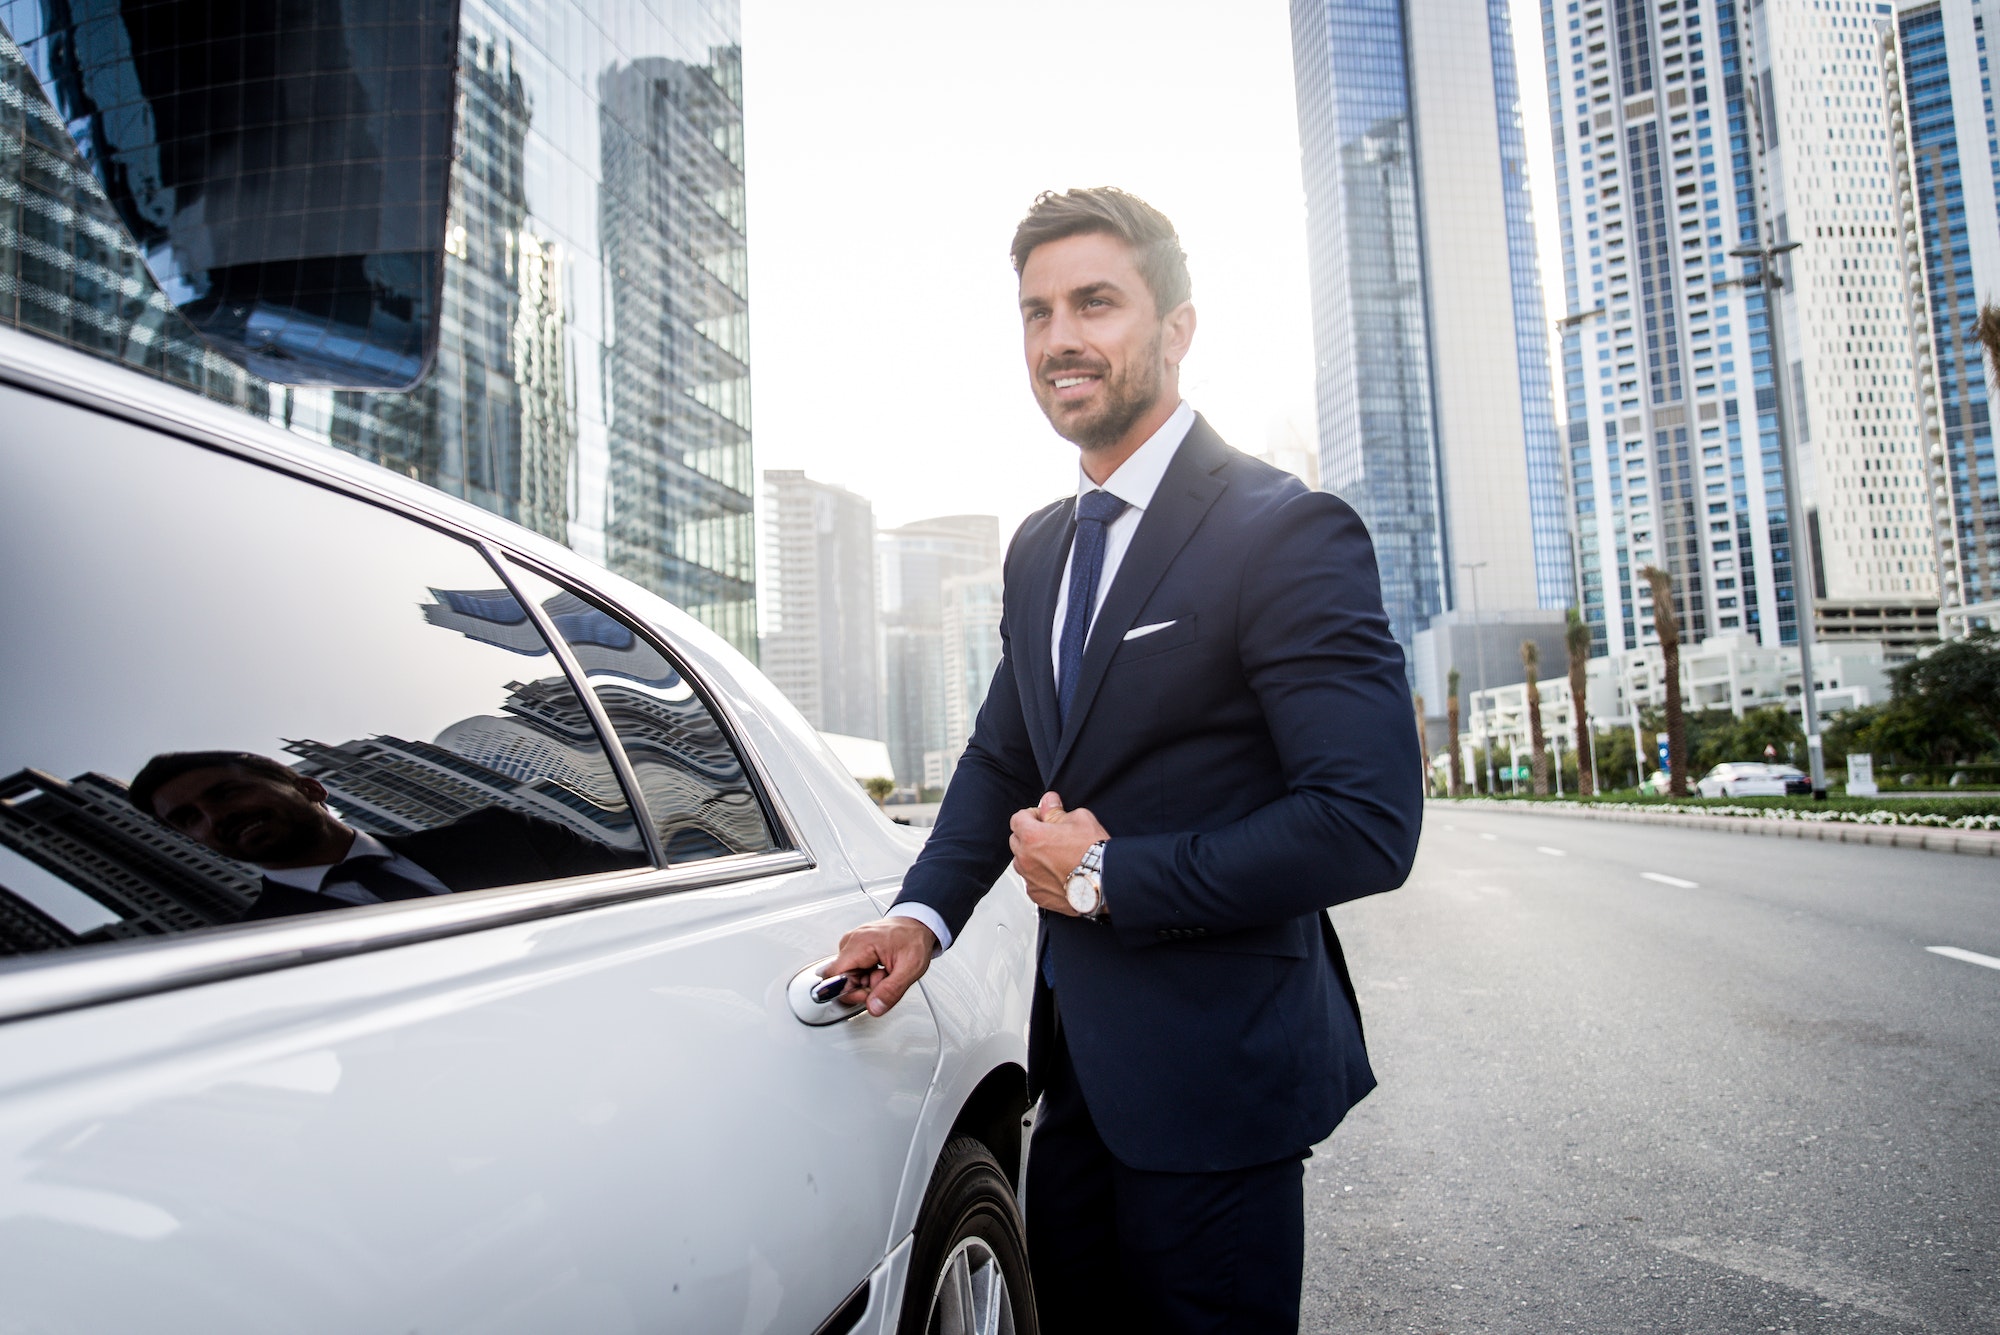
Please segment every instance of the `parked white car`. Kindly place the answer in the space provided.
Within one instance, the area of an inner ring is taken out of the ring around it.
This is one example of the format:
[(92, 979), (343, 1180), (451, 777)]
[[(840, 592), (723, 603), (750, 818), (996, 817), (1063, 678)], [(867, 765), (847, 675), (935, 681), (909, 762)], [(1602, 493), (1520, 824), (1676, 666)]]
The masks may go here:
[[(1011, 875), (903, 1005), (879, 1020), (815, 1000), (816, 969), (842, 933), (890, 903), (918, 843), (883, 817), (794, 710), (746, 660), (688, 615), (554, 543), (380, 469), (52, 344), (0, 330), (0, 700), (0, 1004), (0, 1329), (80, 1335), (181, 1332), (860, 1332), (1035, 1329), (1014, 1191), (1021, 1159), (1033, 909)], [(387, 880), (287, 864), (286, 821), (334, 822)]]
[(1787, 793), (1785, 768), (1759, 762), (1730, 762), (1716, 765), (1697, 782), (1698, 791), (1705, 797), (1783, 796)]

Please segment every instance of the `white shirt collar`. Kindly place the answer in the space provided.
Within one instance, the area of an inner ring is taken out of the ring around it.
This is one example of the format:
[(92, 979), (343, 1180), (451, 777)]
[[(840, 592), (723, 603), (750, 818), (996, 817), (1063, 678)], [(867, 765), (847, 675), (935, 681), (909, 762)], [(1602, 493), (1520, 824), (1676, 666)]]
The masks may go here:
[[(1177, 451), (1194, 424), (1196, 413), (1183, 398), (1170, 416), (1154, 434), (1117, 468), (1101, 488), (1126, 502), (1134, 511), (1143, 512), (1149, 505)], [(1099, 488), (1079, 466), (1078, 496)]]
[[(265, 869), (263, 874), (270, 881), (310, 892), (318, 892), (330, 871), (340, 863), (282, 869)], [(342, 862), (352, 861), (356, 858), (395, 858), (395, 854), (372, 835), (364, 831), (356, 831), (353, 843)]]

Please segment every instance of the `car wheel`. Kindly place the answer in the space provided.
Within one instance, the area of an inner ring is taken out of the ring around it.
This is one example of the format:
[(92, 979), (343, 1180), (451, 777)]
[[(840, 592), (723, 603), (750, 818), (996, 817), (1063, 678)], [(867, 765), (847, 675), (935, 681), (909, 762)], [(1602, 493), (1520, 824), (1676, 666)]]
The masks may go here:
[(1013, 1191), (993, 1155), (975, 1138), (952, 1139), (943, 1152), (919, 1215), (898, 1331), (903, 1335), (1038, 1335), (1023, 1226)]

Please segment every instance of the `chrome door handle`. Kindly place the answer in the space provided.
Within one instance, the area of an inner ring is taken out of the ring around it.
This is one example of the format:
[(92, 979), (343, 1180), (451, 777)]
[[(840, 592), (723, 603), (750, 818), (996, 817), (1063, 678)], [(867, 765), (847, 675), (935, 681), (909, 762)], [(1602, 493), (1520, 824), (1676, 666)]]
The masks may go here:
[(824, 978), (819, 971), (832, 962), (833, 957), (829, 956), (807, 967), (792, 978), (787, 990), (789, 1003), (797, 1019), (810, 1026), (825, 1026), (841, 1022), (864, 1012), (865, 1007), (858, 1004), (842, 1004), (837, 998), (847, 989), (850, 979), (843, 973)]

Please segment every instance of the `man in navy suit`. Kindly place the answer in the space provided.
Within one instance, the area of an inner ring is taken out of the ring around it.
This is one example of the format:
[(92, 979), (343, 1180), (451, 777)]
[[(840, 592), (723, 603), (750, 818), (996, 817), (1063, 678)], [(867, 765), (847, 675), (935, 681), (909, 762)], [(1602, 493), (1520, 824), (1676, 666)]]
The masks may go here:
[(931, 836), (888, 917), (847, 934), (830, 969), (853, 977), (846, 997), (885, 1013), (963, 927), (1011, 857), (1042, 913), (1028, 1080), (1042, 1101), (1030, 1148), (1026, 1194), (1032, 1275), (1043, 1330), (1295, 1331), (1303, 1263), (1303, 1158), (1373, 1086), (1356, 1001), (1327, 907), (1402, 884), (1421, 826), (1420, 755), (1400, 650), (1389, 634), (1369, 535), (1346, 503), (1231, 449), (1180, 397), (1177, 374), (1196, 329), (1185, 258), (1169, 221), (1132, 195), (1095, 188), (1041, 196), (1013, 240), (1030, 383), (1051, 424), (1081, 449), (1078, 493), (1035, 513), (1019, 528), (1006, 558), (1002, 659)]

